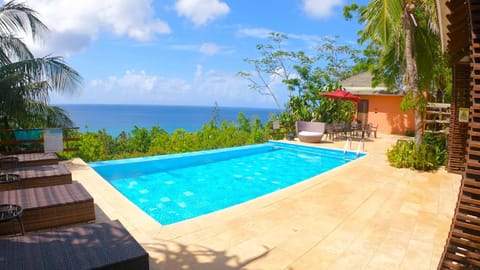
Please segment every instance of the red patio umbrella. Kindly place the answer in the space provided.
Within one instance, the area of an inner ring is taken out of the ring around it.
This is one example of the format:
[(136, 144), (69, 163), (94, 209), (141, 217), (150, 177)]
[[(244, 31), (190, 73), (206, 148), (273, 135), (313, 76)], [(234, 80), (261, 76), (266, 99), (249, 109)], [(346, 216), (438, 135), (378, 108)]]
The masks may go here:
[[(359, 102), (360, 98), (347, 91), (343, 89), (338, 89), (336, 90), (331, 92), (323, 93), (319, 94), (319, 96), (330, 98), (338, 100), (345, 100), (354, 102), (356, 104)], [(337, 115), (339, 112), (340, 111), (337, 111)], [(341, 107), (337, 107), (338, 109)]]
[(358, 103), (360, 98), (347, 91), (343, 89), (338, 89), (336, 90), (331, 92), (318, 94), (320, 95), (319, 96), (336, 99), (343, 100), (348, 100), (353, 102)]

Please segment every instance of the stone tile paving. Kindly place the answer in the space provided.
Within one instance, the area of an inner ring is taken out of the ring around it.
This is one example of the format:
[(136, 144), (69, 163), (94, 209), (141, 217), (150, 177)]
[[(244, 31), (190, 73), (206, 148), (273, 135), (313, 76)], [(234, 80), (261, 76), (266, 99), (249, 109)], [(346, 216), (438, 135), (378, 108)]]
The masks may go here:
[[(294, 186), (243, 204), (190, 220), (166, 226), (162, 226), (140, 210), (126, 199), (79, 159), (66, 162), (72, 171), (74, 180), (82, 183), (92, 195), (97, 206), (97, 222), (108, 219), (119, 219), (150, 254), (151, 269), (380, 269), (436, 269), (448, 232), (456, 201), (461, 175), (451, 174), (442, 169), (436, 172), (421, 173), (407, 169), (396, 169), (389, 166), (385, 152), (400, 136), (378, 134), (378, 138), (369, 140), (364, 146), (368, 156)], [(344, 141), (319, 143), (311, 145), (343, 149), (345, 145)], [(358, 142), (353, 141), (351, 149), (357, 150)]]

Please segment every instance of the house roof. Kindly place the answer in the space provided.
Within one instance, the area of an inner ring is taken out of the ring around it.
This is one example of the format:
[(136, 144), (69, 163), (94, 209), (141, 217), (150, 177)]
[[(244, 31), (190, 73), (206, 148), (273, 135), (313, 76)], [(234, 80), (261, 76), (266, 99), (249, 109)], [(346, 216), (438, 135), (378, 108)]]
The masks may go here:
[[(442, 48), (443, 51), (449, 54), (452, 62), (460, 61), (461, 62), (469, 63), (470, 48), (471, 38), (471, 34), (464, 34), (471, 32), (470, 26), (472, 22), (471, 21), (469, 9), (469, 4), (462, 0), (451, 0), (447, 1), (443, 0), (436, 0), (436, 4)], [(452, 12), (453, 9), (456, 12)]]
[(394, 91), (388, 90), (384, 84), (380, 84), (375, 87), (372, 87), (372, 76), (370, 72), (364, 72), (348, 78), (340, 82), (343, 88), (348, 91), (355, 95), (390, 95), (388, 96), (396, 95), (394, 96), (400, 95), (404, 93), (399, 90)]

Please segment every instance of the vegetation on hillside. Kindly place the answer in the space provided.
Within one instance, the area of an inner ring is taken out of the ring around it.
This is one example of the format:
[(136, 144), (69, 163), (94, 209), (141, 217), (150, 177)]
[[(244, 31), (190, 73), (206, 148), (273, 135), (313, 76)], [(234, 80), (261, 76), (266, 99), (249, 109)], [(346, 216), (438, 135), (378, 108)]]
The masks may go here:
[(178, 129), (170, 134), (156, 125), (150, 129), (135, 127), (130, 133), (123, 132), (118, 136), (114, 138), (105, 131), (78, 133), (79, 141), (71, 145), (73, 147), (79, 147), (79, 152), (66, 152), (61, 154), (61, 157), (67, 159), (74, 157), (79, 157), (87, 162), (116, 159), (167, 154), (213, 149), (236, 146), (260, 143), (268, 141), (271, 130), (271, 123), (265, 126), (257, 116), (250, 121), (243, 113), (239, 113), (237, 121), (224, 121), (218, 124), (216, 118), (215, 114), (209, 122), (203, 125), (201, 129), (195, 132), (188, 132), (183, 129)]

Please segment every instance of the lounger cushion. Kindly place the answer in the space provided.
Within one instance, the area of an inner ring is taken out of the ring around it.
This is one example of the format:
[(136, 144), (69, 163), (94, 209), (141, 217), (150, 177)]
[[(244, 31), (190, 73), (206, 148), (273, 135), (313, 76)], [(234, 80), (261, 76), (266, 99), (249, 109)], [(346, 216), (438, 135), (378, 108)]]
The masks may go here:
[(0, 184), (0, 190), (9, 190), (21, 188), (41, 187), (48, 186), (57, 185), (68, 184), (72, 183), (72, 175), (69, 169), (64, 165), (46, 165), (31, 167), (25, 167), (2, 170), (2, 174), (17, 174), (20, 176), (20, 180), (18, 183)]
[(25, 162), (25, 163), (32, 162), (42, 162), (40, 161), (47, 162), (57, 162), (52, 164), (54, 164), (58, 163), (58, 156), (54, 153), (25, 153), (27, 154), (23, 154), (7, 155), (10, 156), (17, 157), (20, 163)]
[(37, 270), (68, 269), (149, 269), (148, 254), (122, 225), (118, 220), (107, 223), (90, 224), (52, 231), (29, 234), (22, 236), (0, 239), (0, 269), (33, 269)]
[[(54, 153), (27, 153), (25, 154), (4, 155), (0, 155), (0, 168), (4, 169), (8, 168), (17, 167), (26, 167), (46, 165), (53, 165), (58, 164), (58, 156)], [(8, 160), (15, 159), (18, 161), (16, 162), (12, 162)], [(7, 162), (2, 162), (4, 160)]]
[(7, 173), (19, 174), (23, 179), (30, 178), (36, 178), (53, 176), (58, 175), (72, 175), (68, 168), (64, 165), (44, 165), (40, 166), (28, 167), (14, 168), (1, 171)]
[(325, 134), (323, 133), (318, 132), (306, 131), (300, 131), (299, 134), (300, 136), (313, 137), (323, 136)]
[[(77, 183), (52, 186), (48, 187), (33, 188), (4, 191), (0, 191), (0, 204), (15, 204), (20, 205), (23, 209), (23, 215), (22, 219), (26, 231), (31, 231), (50, 228), (95, 220), (95, 214), (93, 198), (81, 184)], [(19, 232), (18, 224), (14, 222), (8, 222), (6, 223), (0, 223), (0, 234), (5, 235)]]

